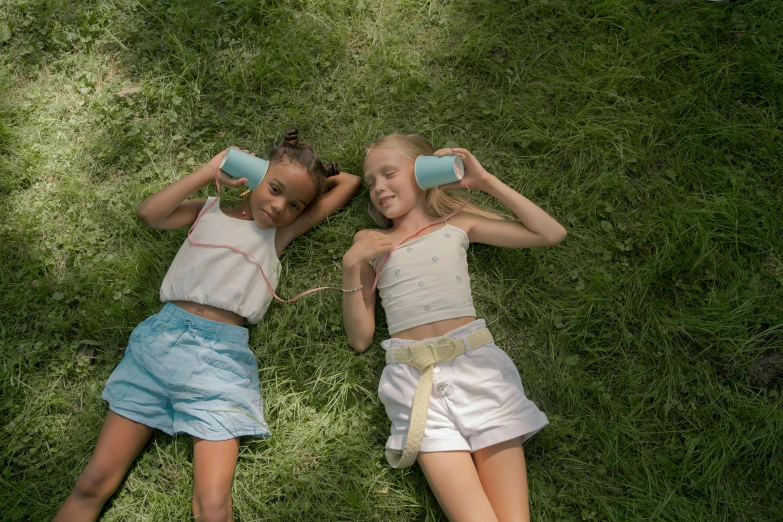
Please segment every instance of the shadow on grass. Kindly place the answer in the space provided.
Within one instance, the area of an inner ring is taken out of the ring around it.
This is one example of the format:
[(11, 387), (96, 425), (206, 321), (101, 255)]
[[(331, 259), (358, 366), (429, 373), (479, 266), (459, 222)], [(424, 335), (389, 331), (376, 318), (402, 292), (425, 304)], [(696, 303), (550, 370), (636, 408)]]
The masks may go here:
[[(99, 396), (101, 386), (119, 359), (129, 331), (144, 317), (160, 308), (156, 289), (185, 232), (161, 233), (140, 227), (132, 212), (141, 197), (166, 183), (168, 175), (188, 169), (186, 160), (211, 154), (231, 143), (272, 145), (289, 122), (303, 119), (303, 134), (319, 114), (303, 115), (294, 102), (281, 103), (301, 82), (315, 82), (335, 44), (325, 31), (310, 36), (312, 27), (304, 23), (290, 25), (290, 11), (272, 6), (269, 21), (244, 3), (216, 8), (212, 3), (133, 5), (121, 3), (86, 4), (26, 3), (18, 19), (29, 20), (29, 35), (20, 23), (20, 47), (37, 38), (46, 42), (30, 44), (59, 65), (51, 77), (25, 78), (28, 86), (17, 85), (17, 97), (23, 90), (32, 102), (26, 111), (11, 115), (20, 139), (9, 140), (18, 174), (0, 203), (9, 214), (3, 230), (9, 255), (3, 257), (11, 289), (3, 294), (4, 326), (17, 353), (9, 362), (2, 399), (15, 404), (3, 413), (4, 424), (16, 430), (7, 447), (6, 471), (18, 485), (5, 489), (8, 506), (23, 498), (10, 519), (47, 519), (60, 504), (91, 453), (106, 408)], [(266, 372), (265, 388), (271, 390), (270, 413), (283, 419), (280, 431), (305, 424), (315, 434), (334, 416), (329, 433), (355, 432), (361, 427), (341, 420), (371, 418), (362, 405), (360, 414), (344, 415), (346, 405), (334, 403), (333, 396), (356, 408), (354, 396), (368, 397), (368, 390), (333, 378), (337, 372), (362, 371), (363, 363), (348, 352), (323, 364), (322, 347), (308, 342), (310, 354), (295, 352), (304, 339), (319, 338), (337, 349), (339, 329), (339, 304), (332, 299), (330, 312), (311, 321), (286, 315), (285, 334), (257, 348), (263, 360), (274, 364)], [(131, 489), (142, 491), (155, 513), (179, 509), (190, 494), (188, 477), (177, 471), (191, 459), (169, 453), (172, 443), (153, 456), (147, 447), (130, 472), (140, 478)], [(345, 507), (334, 499), (347, 494), (339, 488), (327, 494), (296, 486), (290, 494), (305, 500), (301, 507), (311, 513), (335, 513), (333, 518), (366, 518), (348, 513), (372, 510), (355, 502)], [(301, 459), (296, 445), (282, 440), (271, 453), (282, 454), (274, 469), (297, 469), (288, 463)], [(305, 240), (314, 247), (324, 242), (350, 244), (350, 236), (319, 229)], [(315, 276), (334, 278), (333, 263), (342, 253), (329, 251), (316, 260)], [(105, 510), (105, 517), (140, 516), (116, 495)], [(84, 342), (98, 346), (97, 361), (91, 365), (80, 365), (73, 355)], [(272, 371), (277, 360), (295, 369), (302, 382), (278, 380)], [(139, 95), (123, 100), (110, 96), (128, 83), (142, 85)], [(38, 56), (21, 53), (20, 59), (33, 71), (44, 68)], [(286, 37), (308, 36), (304, 46), (292, 50)], [(251, 468), (245, 480), (254, 483), (267, 470)], [(309, 267), (308, 255), (291, 262), (293, 268)], [(44, 103), (53, 93), (68, 98), (65, 103)], [(292, 394), (305, 412), (287, 410)], [(176, 492), (173, 507), (160, 488)], [(355, 446), (341, 453), (358, 462)], [(251, 30), (268, 22), (269, 32), (257, 34)], [(320, 369), (332, 373), (328, 380), (312, 375)], [(173, 485), (159, 469), (179, 476)], [(253, 461), (265, 452), (253, 443)], [(310, 277), (298, 279), (298, 284), (312, 286)], [(344, 460), (328, 464), (333, 474)], [(320, 407), (335, 409), (335, 414), (319, 413)], [(301, 389), (315, 390), (313, 397), (305, 396)], [(287, 505), (293, 497), (284, 496), (278, 500)], [(23, 132), (35, 138), (25, 142)]]

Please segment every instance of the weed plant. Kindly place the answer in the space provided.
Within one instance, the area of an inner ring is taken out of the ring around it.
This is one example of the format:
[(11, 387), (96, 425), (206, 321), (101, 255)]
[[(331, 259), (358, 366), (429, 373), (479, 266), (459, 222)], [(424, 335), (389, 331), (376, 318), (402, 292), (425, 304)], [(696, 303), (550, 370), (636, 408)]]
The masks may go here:
[[(525, 0), (517, 1), (259, 0), (4, 0), (0, 5), (0, 475), (0, 519), (11, 521), (48, 520), (64, 500), (91, 453), (107, 409), (99, 394), (136, 324), (160, 308), (158, 286), (187, 231), (159, 232), (138, 224), (133, 210), (142, 199), (201, 164), (224, 147), (235, 144), (262, 153), (278, 142), (284, 128), (294, 122), (323, 157), (359, 174), (363, 146), (386, 133), (420, 131), (440, 147), (450, 142), (471, 149), (490, 171), (546, 209), (570, 230), (564, 245), (521, 252), (474, 245), (470, 255), (476, 309), (517, 364), (529, 396), (548, 414), (551, 424), (525, 445), (534, 521), (779, 521), (783, 512), (783, 414), (780, 382), (753, 380), (754, 361), (783, 349), (783, 137), (783, 3), (755, 0), (718, 4), (692, 0)], [(340, 295), (320, 293), (289, 305), (273, 305), (261, 324), (250, 328), (273, 438), (243, 443), (233, 490), (236, 520), (445, 520), (418, 467), (394, 472), (382, 457), (389, 424), (376, 394), (386, 326), (380, 316), (375, 345), (364, 355), (353, 354), (342, 331)], [(189, 520), (192, 483), (191, 438), (156, 434), (102, 514), (105, 521)], [(340, 281), (340, 261), (356, 230), (370, 226), (366, 191), (328, 223), (295, 242), (283, 256), (282, 296)], [(75, 355), (84, 347), (95, 349), (94, 361)]]

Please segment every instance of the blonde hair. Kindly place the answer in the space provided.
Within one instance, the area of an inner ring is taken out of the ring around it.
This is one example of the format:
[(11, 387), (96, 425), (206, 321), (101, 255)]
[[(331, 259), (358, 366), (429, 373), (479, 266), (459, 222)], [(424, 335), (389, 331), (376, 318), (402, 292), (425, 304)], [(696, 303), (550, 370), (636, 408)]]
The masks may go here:
[[(423, 136), (419, 134), (390, 134), (369, 145), (365, 149), (365, 159), (372, 150), (379, 148), (390, 148), (398, 150), (408, 157), (415, 161), (418, 156), (434, 154), (435, 150), (431, 143)], [(426, 190), (426, 201), (428, 214), (433, 217), (438, 218), (446, 216), (465, 203), (465, 199), (458, 196), (447, 194), (443, 189), (431, 188)], [(506, 219), (506, 217), (498, 212), (482, 208), (470, 202), (463, 211), (493, 219)], [(391, 228), (393, 222), (386, 217), (370, 202), (368, 206), (368, 212), (379, 227), (385, 229)]]

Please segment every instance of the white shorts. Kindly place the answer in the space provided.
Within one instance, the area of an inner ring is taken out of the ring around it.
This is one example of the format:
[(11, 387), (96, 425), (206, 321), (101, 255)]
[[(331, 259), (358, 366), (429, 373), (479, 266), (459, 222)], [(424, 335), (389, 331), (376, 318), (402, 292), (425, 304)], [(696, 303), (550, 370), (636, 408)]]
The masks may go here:
[[(466, 450), (471, 452), (518, 437), (525, 441), (548, 424), (548, 419), (533, 402), (526, 398), (519, 374), (514, 364), (505, 352), (493, 343), (472, 350), (446, 363), (437, 363), (433, 370), (433, 386), (423, 440), (420, 451), (429, 452)], [(406, 363), (392, 363), (385, 366), (379, 384), (379, 396), (391, 421), (391, 434), (386, 444), (387, 449), (402, 451), (407, 433), (414, 394), (421, 372)], [(478, 320), (447, 333), (445, 337), (456, 338), (486, 327), (484, 320)], [(403, 347), (416, 341), (392, 338), (381, 342), (382, 349)], [(436, 339), (427, 339), (423, 342), (431, 342)]]

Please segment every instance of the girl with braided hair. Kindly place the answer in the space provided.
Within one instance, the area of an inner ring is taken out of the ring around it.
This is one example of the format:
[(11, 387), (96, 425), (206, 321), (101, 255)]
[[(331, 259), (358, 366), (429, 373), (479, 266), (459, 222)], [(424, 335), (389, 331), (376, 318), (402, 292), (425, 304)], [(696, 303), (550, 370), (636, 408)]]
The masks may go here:
[(321, 162), (309, 145), (299, 141), (297, 128), (288, 130), (282, 145), (271, 150), (268, 169), (260, 184), (235, 207), (222, 209), (215, 199), (188, 198), (214, 181), (237, 188), (248, 179), (234, 179), (219, 170), (225, 151), (215, 156), (205, 165), (147, 198), (137, 209), (137, 217), (149, 227), (165, 230), (194, 225), (166, 274), (160, 290), (163, 310), (145, 320), (132, 332), (125, 355), (104, 386), (103, 397), (110, 405), (93, 454), (54, 521), (95, 521), (107, 499), (115, 492), (130, 466), (156, 428), (169, 434), (190, 434), (194, 441), (194, 474), (193, 515), (198, 522), (233, 520), (230, 492), (241, 436), (266, 437), (270, 435), (264, 418), (256, 358), (248, 346), (248, 330), (243, 325), (259, 323), (269, 306), (278, 281), (279, 257), (291, 241), (304, 234), (348, 202), (360, 188), (360, 178), (340, 171), (338, 164)]

